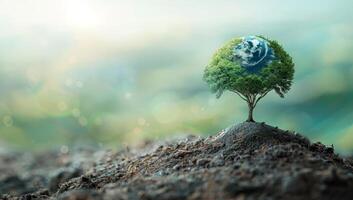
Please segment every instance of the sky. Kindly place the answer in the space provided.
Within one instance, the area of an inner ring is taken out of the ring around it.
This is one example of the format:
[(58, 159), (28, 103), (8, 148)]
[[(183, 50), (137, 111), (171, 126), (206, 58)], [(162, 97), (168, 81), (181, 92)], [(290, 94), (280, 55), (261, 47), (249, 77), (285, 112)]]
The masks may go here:
[(292, 88), (283, 100), (271, 92), (255, 109), (255, 120), (264, 121), (284, 129), (296, 130), (314, 141), (321, 141), (328, 145), (333, 144), (340, 153), (353, 153), (353, 56), (353, 31), (352, 2), (347, 0), (329, 1), (303, 1), (243, 1), (179, 0), (171, 1), (151, 0), (147, 1), (49, 0), (0, 0), (0, 144), (23, 149), (42, 149), (65, 145), (72, 146), (85, 144), (115, 146), (126, 144), (136, 144), (146, 139), (161, 139), (190, 134), (211, 135), (230, 125), (245, 120), (247, 111), (246, 104), (233, 94), (227, 93), (220, 99), (216, 99), (202, 80), (203, 71), (213, 53), (226, 42), (233, 38), (248, 35), (264, 35), (280, 42), (294, 59), (296, 72)]

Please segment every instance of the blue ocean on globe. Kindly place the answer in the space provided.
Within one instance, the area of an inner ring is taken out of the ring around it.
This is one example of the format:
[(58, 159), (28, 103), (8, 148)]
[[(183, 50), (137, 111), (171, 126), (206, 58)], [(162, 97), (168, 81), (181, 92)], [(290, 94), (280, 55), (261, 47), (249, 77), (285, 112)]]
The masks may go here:
[(246, 69), (246, 71), (252, 73), (256, 73), (258, 72), (269, 64), (274, 60), (275, 56), (272, 48), (270, 47), (268, 42), (261, 38), (256, 36), (247, 36), (242, 38), (242, 42), (234, 47), (233, 52), (233, 61), (238, 62), (242, 67)]

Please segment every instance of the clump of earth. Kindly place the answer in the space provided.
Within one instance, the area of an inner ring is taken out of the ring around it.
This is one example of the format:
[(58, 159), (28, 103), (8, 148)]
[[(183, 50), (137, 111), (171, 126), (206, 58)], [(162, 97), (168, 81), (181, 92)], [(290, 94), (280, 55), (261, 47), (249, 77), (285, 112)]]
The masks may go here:
[(39, 154), (16, 153), (4, 152), (0, 153), (0, 199), (51, 199), (74, 200), (153, 200), (157, 199), (168, 200), (257, 199), (318, 199), (323, 200), (328, 199), (347, 200), (353, 198), (353, 160), (349, 158), (343, 158), (336, 154), (333, 147), (328, 147), (320, 143), (312, 143), (304, 137), (297, 133), (283, 130), (261, 123), (244, 122), (233, 126), (213, 136), (205, 138), (191, 136), (179, 141), (159, 142), (150, 142), (141, 147), (129, 148), (118, 150), (105, 150), (83, 149), (65, 152), (50, 151)]

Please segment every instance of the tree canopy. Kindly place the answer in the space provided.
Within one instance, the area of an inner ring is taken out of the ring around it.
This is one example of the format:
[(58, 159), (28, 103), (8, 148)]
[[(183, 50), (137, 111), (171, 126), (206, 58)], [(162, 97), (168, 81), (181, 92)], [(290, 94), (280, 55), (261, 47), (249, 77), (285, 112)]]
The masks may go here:
[(224, 46), (217, 50), (211, 59), (210, 63), (206, 66), (203, 77), (213, 92), (216, 93), (217, 98), (221, 97), (224, 91), (230, 91), (235, 93), (248, 103), (249, 111), (248, 121), (253, 121), (252, 114), (253, 110), (259, 101), (261, 99), (273, 89), (282, 99), (286, 93), (290, 90), (294, 74), (294, 64), (291, 57), (277, 41), (268, 39), (262, 36), (256, 36), (268, 42), (269, 47), (272, 48), (275, 57), (274, 60), (264, 67), (258, 72), (250, 72), (240, 65), (240, 63), (234, 60), (234, 47), (242, 42), (242, 38), (235, 38), (225, 44)]

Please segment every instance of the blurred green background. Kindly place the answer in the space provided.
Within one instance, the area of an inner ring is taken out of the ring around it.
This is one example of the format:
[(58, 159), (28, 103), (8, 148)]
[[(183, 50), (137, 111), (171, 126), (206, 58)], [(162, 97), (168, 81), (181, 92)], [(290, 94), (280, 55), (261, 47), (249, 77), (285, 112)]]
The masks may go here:
[(57, 147), (89, 144), (115, 147), (127, 144), (137, 144), (146, 139), (160, 139), (189, 134), (210, 135), (232, 124), (242, 122), (247, 117), (247, 106), (235, 94), (227, 93), (220, 99), (216, 99), (202, 80), (203, 70), (214, 51), (231, 38), (259, 34), (278, 40), (292, 56), (296, 64), (295, 80), (291, 90), (283, 100), (272, 92), (255, 109), (255, 119), (286, 129), (296, 130), (312, 139), (329, 145), (333, 144), (342, 153), (353, 153), (353, 147), (353, 4), (351, 0), (275, 1), (230, 1), (224, 0), (210, 1), (178, 0), (174, 1), (150, 0), (146, 1), (52, 0), (0, 0), (0, 145), (29, 150), (40, 150)]

